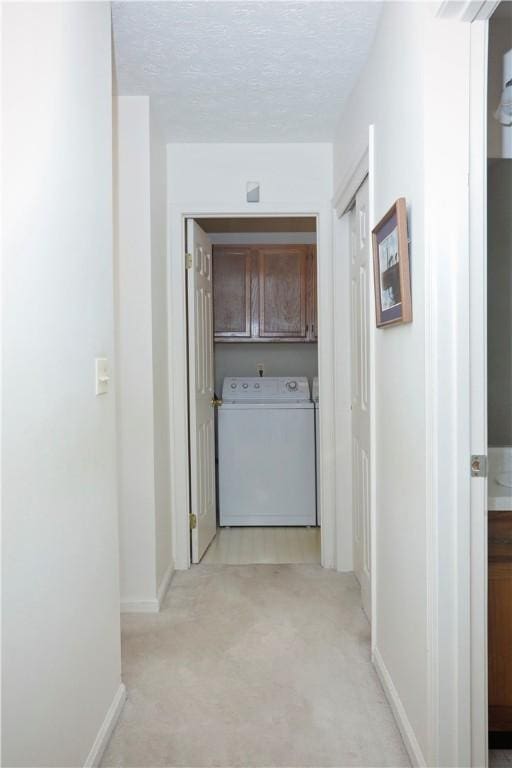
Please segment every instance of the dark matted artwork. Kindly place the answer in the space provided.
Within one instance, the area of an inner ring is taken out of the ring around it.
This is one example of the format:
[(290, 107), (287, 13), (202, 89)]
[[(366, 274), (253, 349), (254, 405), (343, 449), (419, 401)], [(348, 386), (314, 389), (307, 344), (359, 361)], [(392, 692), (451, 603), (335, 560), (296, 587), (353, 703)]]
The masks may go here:
[(412, 311), (407, 226), (407, 214), (405, 198), (399, 198), (373, 230), (373, 251), (376, 321), (378, 328), (412, 321)]

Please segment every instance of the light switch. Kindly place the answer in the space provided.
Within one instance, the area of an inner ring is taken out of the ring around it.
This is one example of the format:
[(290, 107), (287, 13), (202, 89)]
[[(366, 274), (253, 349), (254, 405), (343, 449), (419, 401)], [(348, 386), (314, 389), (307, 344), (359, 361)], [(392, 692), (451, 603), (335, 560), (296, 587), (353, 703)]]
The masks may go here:
[(97, 396), (108, 393), (109, 376), (108, 371), (108, 362), (107, 358), (95, 358), (95, 392)]

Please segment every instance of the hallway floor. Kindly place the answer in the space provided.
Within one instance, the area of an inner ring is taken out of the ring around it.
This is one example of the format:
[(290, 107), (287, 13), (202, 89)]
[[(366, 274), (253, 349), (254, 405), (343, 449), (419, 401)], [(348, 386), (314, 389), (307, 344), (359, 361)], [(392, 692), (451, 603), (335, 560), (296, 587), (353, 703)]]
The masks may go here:
[(319, 527), (232, 527), (230, 528), (218, 528), (217, 533), (202, 559), (202, 564), (228, 564), (235, 565), (265, 563), (269, 564), (304, 563), (321, 563), (321, 532)]
[(403, 743), (370, 660), (369, 626), (360, 606), (359, 587), (353, 576), (322, 569), (316, 565), (260, 565), (240, 566), (198, 565), (188, 571), (176, 573), (161, 613), (123, 615), (123, 678), (129, 694), (126, 705), (103, 760), (102, 766), (144, 767), (155, 766), (280, 766), (409, 766)]

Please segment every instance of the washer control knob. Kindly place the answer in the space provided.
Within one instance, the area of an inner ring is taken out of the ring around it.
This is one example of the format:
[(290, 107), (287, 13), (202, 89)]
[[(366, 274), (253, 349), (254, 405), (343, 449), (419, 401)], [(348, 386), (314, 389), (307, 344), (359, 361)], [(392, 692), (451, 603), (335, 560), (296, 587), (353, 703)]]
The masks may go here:
[(243, 389), (247, 389), (248, 388), (248, 384), (247, 383), (243, 383), (242, 385)]
[(260, 389), (260, 385), (259, 383), (255, 383), (254, 386), (255, 389)]
[(298, 387), (298, 385), (296, 381), (288, 381), (286, 385), (288, 390), (291, 391), (296, 391)]
[(231, 389), (235, 389), (237, 388), (237, 384), (234, 382), (232, 382), (230, 386), (231, 386)]

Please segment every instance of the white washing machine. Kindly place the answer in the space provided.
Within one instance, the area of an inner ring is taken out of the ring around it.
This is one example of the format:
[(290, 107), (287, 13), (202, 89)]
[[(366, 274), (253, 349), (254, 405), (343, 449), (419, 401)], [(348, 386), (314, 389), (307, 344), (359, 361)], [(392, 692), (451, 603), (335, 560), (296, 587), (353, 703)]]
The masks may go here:
[(316, 487), (316, 498), (317, 520), (317, 524), (321, 525), (320, 485), (320, 468), (319, 464), (320, 454), (319, 429), (319, 390), (318, 377), (314, 377), (312, 385), (312, 399), (315, 411), (315, 465)]
[(218, 410), (219, 498), (220, 526), (303, 526), (316, 524), (314, 418), (314, 405), (311, 401), (307, 377), (284, 378), (280, 377), (229, 377), (224, 380), (222, 395), (223, 404)]

